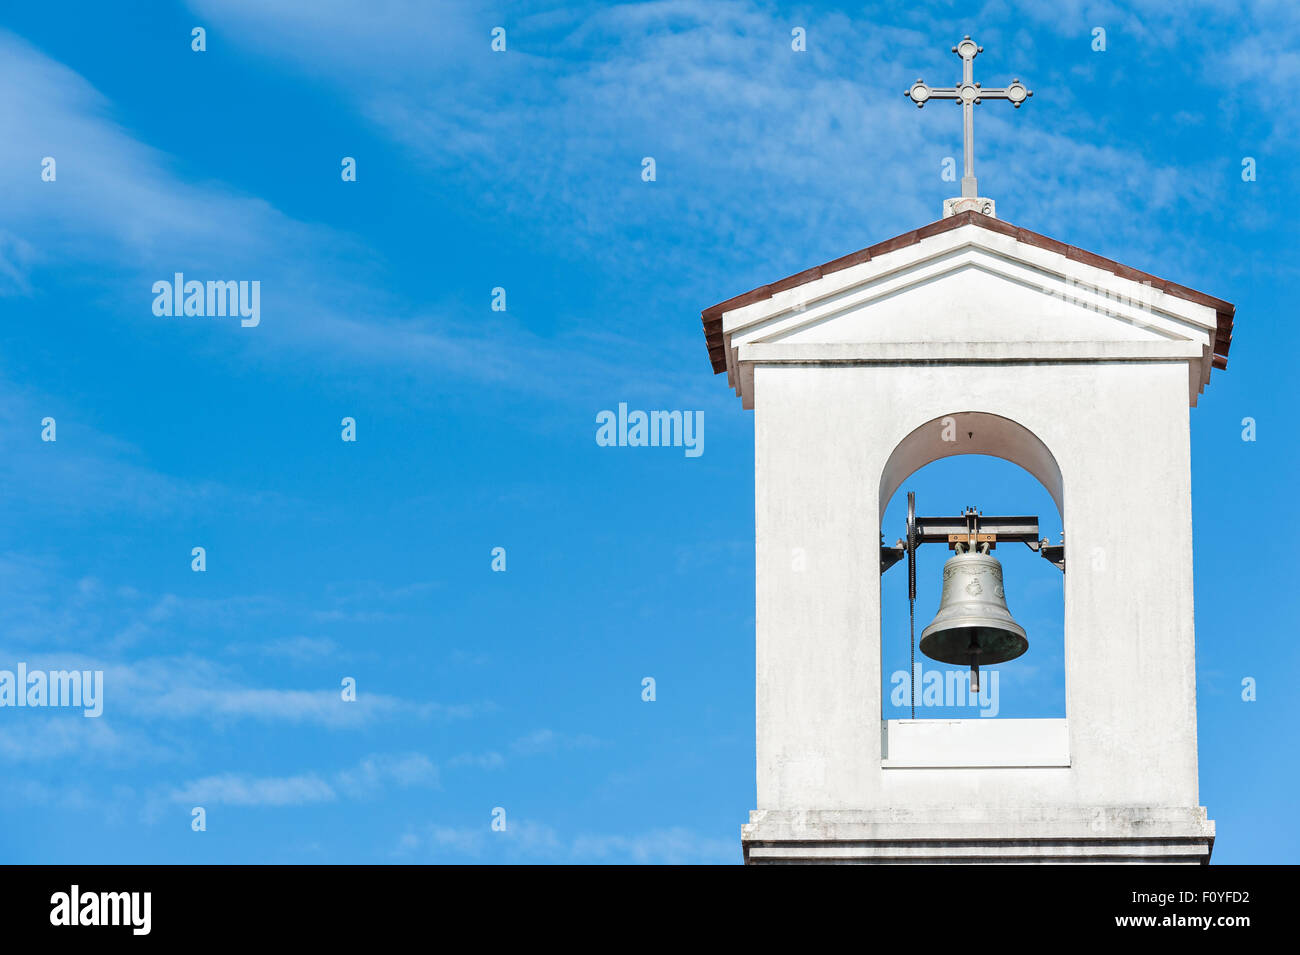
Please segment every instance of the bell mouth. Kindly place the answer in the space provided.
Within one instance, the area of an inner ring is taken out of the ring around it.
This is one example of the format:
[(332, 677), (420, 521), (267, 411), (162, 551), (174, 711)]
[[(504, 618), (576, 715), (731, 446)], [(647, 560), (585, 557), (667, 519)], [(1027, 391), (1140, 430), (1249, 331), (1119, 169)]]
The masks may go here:
[(964, 666), (970, 666), (974, 654), (980, 667), (1010, 661), (1024, 654), (1029, 646), (1023, 630), (1014, 624), (1007, 624), (1000, 627), (980, 626), (955, 626), (923, 634), (918, 647), (924, 655), (939, 662)]

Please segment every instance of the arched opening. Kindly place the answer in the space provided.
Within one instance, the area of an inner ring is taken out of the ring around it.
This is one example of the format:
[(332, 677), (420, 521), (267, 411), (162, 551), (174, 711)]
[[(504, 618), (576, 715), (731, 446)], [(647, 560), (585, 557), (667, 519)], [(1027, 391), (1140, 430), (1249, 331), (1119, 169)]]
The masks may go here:
[(961, 412), (936, 418), (914, 429), (895, 448), (882, 471), (879, 502), (882, 515), (888, 502), (906, 479), (925, 465), (945, 457), (970, 454), (993, 456), (1017, 464), (1036, 478), (1049, 493), (1056, 505), (1058, 513), (1064, 515), (1063, 478), (1057, 461), (1045, 444), (1027, 428), (1003, 416), (981, 412)]
[[(991, 553), (1001, 563), (1007, 608), (1026, 633), (1030, 648), (1019, 658), (982, 669), (980, 693), (971, 693), (969, 669), (927, 658), (920, 650), (921, 634), (939, 610), (945, 562), (954, 554), (944, 542), (920, 545), (916, 554), (915, 671), (911, 668), (907, 561), (903, 560), (881, 575), (882, 720), (911, 719), (915, 673), (915, 719), (1065, 718), (1064, 579), (1058, 566), (1022, 542), (999, 542)], [(889, 547), (907, 534), (907, 491), (915, 491), (918, 516), (959, 516), (972, 505), (986, 517), (1036, 516), (1039, 536), (1054, 544), (1061, 542), (1064, 481), (1054, 457), (1042, 442), (1019, 424), (996, 415), (970, 412), (938, 418), (916, 429), (894, 450), (881, 477), (882, 540)]]

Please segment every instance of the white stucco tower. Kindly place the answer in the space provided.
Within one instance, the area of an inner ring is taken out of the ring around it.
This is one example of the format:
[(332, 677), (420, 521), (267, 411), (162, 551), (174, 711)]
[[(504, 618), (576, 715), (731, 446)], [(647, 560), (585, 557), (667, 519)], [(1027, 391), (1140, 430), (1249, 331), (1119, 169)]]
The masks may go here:
[[(909, 862), (1208, 861), (1215, 830), (1198, 796), (1189, 416), (1213, 369), (1226, 367), (1234, 309), (1230, 304), (975, 212), (966, 211), (706, 309), (702, 317), (712, 363), (755, 415), (757, 804), (741, 834), (746, 861)], [(998, 455), (1027, 469), (1052, 493), (1064, 521), (1065, 719), (885, 721), (882, 717), (880, 560), (883, 508), (908, 475), (939, 457), (970, 453)], [(943, 419), (956, 420), (957, 440), (943, 439)]]

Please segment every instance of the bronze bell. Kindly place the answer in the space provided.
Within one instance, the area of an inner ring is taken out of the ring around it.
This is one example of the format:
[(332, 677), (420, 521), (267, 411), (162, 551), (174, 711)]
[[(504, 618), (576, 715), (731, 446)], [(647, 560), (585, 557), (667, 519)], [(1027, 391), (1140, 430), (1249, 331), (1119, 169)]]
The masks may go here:
[(933, 621), (923, 630), (919, 646), (922, 653), (938, 662), (971, 666), (971, 692), (979, 691), (979, 666), (1001, 663), (1017, 658), (1029, 648), (1024, 629), (1013, 619), (1006, 604), (1001, 563), (987, 552), (987, 543), (981, 553), (963, 551), (963, 545), (957, 544), (957, 553), (945, 563), (940, 607)]

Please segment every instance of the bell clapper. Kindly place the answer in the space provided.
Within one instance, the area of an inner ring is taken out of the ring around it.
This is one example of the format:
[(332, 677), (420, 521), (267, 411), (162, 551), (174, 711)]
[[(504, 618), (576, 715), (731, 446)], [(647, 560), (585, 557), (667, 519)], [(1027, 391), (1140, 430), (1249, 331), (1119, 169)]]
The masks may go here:
[(972, 637), (969, 649), (970, 669), (971, 674), (970, 679), (970, 693), (977, 694), (980, 688), (979, 683), (979, 658), (981, 651), (976, 642), (974, 637)]

